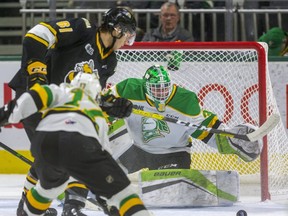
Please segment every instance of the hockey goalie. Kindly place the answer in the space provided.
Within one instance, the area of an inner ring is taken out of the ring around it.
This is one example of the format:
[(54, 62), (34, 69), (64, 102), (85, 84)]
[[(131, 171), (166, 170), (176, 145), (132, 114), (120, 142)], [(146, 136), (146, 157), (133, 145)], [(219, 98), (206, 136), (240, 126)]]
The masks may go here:
[[(110, 135), (111, 146), (114, 156), (123, 166), (132, 181), (135, 182), (146, 205), (156, 207), (213, 206), (220, 206), (231, 205), (239, 199), (239, 177), (236, 171), (225, 170), (221, 171), (209, 170), (191, 170), (191, 159), (190, 148), (195, 139), (200, 140), (206, 145), (216, 149), (222, 154), (236, 154), (245, 162), (253, 161), (260, 155), (262, 147), (261, 141), (252, 142), (218, 134), (213, 134), (201, 129), (201, 127), (223, 129), (227, 127), (219, 120), (216, 114), (202, 109), (199, 104), (198, 99), (195, 93), (171, 83), (169, 74), (163, 66), (155, 65), (147, 70), (142, 79), (129, 78), (120, 82), (108, 89), (105, 94), (111, 101), (115, 97), (121, 97), (131, 100), (135, 109), (151, 114), (151, 116), (133, 114), (124, 120), (118, 120), (110, 126)], [(256, 130), (255, 126), (245, 123), (226, 130), (237, 134), (246, 134)], [(200, 127), (191, 127), (153, 118), (153, 113), (175, 119), (180, 119), (197, 125)]]

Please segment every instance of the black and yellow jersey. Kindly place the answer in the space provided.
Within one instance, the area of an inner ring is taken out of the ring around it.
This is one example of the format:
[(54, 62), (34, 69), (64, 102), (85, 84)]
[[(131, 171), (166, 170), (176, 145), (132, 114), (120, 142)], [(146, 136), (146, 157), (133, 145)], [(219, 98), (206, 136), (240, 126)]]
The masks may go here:
[(73, 18), (71, 19), (59, 20), (48, 22), (41, 22), (27, 32), (23, 41), (23, 53), (21, 65), (21, 68), (8, 85), (15, 90), (18, 88), (26, 89), (26, 73), (25, 68), (28, 60), (37, 59), (44, 61), (47, 65), (47, 76), (49, 83), (59, 84), (63, 82), (66, 75), (69, 71), (73, 70), (77, 63), (93, 60), (95, 69), (97, 69), (99, 74), (102, 87), (105, 87), (107, 79), (114, 74), (117, 63), (116, 56), (111, 48), (105, 48), (101, 40), (100, 35), (99, 28), (92, 24), (86, 18)]

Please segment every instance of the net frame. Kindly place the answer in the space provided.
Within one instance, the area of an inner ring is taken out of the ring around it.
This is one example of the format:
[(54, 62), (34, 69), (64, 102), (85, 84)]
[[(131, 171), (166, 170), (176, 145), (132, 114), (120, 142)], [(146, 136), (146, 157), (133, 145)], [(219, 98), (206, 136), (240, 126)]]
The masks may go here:
[[(257, 66), (258, 70), (258, 78), (259, 100), (259, 124), (262, 125), (266, 121), (269, 110), (267, 110), (267, 94), (266, 90), (267, 86), (267, 79), (266, 75), (268, 70), (267, 63), (267, 48), (265, 45), (255, 42), (141, 42), (137, 43), (130, 47), (123, 47), (120, 52), (128, 50), (133, 52), (133, 50), (157, 50), (161, 51), (166, 50), (206, 50), (246, 50), (255, 50), (257, 53), (258, 62)], [(260, 166), (261, 196), (261, 200), (263, 201), (271, 198), (269, 190), (269, 175), (268, 152), (267, 135), (263, 139), (263, 149), (260, 158)], [(117, 54), (118, 60), (118, 65), (121, 64), (121, 58), (119, 58), (119, 53)], [(116, 74), (124, 71), (118, 71), (119, 66), (116, 69)]]

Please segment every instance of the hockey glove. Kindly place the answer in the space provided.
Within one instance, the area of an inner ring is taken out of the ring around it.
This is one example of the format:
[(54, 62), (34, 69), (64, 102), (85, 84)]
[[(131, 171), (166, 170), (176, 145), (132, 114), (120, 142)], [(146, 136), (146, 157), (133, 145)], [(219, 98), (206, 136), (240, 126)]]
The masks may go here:
[(27, 81), (27, 86), (29, 90), (33, 85), (37, 83), (41, 85), (46, 84), (48, 84), (48, 81), (46, 76), (47, 74), (47, 68), (46, 64), (39, 60), (34, 59), (29, 61), (28, 61), (27, 65), (26, 70), (28, 74)]
[(130, 116), (132, 112), (133, 104), (131, 101), (124, 98), (118, 98), (113, 95), (105, 95), (107, 96), (102, 96), (101, 101), (101, 106), (102, 110), (106, 112), (109, 116), (114, 117), (121, 118), (128, 117)]
[(1, 127), (6, 125), (7, 123), (8, 125), (8, 121), (9, 117), (11, 114), (15, 106), (16, 102), (15, 98), (14, 100), (10, 101), (9, 103), (5, 105), (1, 108), (0, 109), (0, 125)]
[[(219, 152), (223, 154), (235, 154), (239, 156), (240, 158), (246, 162), (249, 162), (254, 160), (260, 155), (262, 148), (262, 144), (261, 140), (260, 140), (253, 142), (248, 141), (235, 138), (231, 138), (223, 135), (216, 134), (216, 141), (218, 149)], [(256, 127), (250, 124), (246, 123), (235, 126), (236, 127), (230, 128), (232, 129), (227, 129), (227, 131), (239, 134), (245, 134), (250, 133), (256, 130)]]

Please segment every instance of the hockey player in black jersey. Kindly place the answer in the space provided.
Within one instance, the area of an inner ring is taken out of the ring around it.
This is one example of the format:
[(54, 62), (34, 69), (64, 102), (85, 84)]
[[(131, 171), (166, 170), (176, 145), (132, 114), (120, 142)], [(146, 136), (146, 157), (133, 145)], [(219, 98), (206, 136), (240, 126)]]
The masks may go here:
[[(39, 23), (26, 34), (23, 41), (23, 52), (20, 69), (10, 82), (9, 86), (16, 91), (16, 99), (36, 83), (43, 84), (49, 83), (59, 84), (63, 81), (68, 71), (74, 70), (80, 62), (93, 62), (94, 66), (98, 71), (102, 88), (105, 87), (107, 79), (114, 74), (117, 61), (114, 51), (120, 48), (124, 45), (132, 45), (135, 39), (136, 21), (132, 14), (127, 10), (123, 8), (114, 8), (107, 11), (101, 26), (97, 27), (84, 18), (65, 19)], [(77, 212), (77, 215), (84, 215), (79, 210), (85, 206), (83, 197), (78, 197), (74, 195), (66, 194), (65, 202), (62, 215), (65, 216), (71, 214), (71, 211)], [(115, 100), (114, 106), (106, 109), (108, 114), (120, 117), (124, 117), (131, 114), (127, 109), (128, 102), (124, 100)], [(40, 118), (40, 114), (35, 114), (23, 120), (23, 124), (26, 132), (31, 141)], [(37, 174), (32, 166), (27, 176), (24, 188), (23, 196), (25, 196), (27, 190), (36, 184), (37, 180)], [(84, 185), (71, 182), (69, 187), (85, 197), (88, 192)], [(48, 209), (44, 215), (56, 215), (56, 210)], [(23, 209), (23, 199), (20, 200), (16, 215)], [(73, 79), (73, 74), (70, 74), (69, 79)]]

